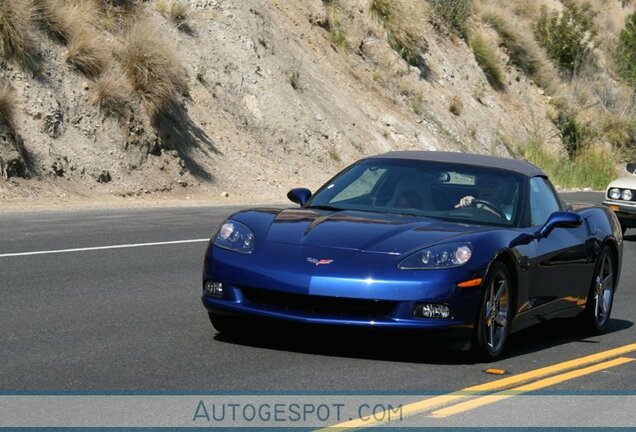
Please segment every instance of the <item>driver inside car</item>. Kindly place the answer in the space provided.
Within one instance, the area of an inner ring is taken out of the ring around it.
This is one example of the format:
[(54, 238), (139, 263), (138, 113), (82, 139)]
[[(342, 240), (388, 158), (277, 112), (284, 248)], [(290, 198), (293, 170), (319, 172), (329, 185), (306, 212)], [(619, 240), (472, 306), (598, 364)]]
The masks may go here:
[[(483, 209), (501, 217), (495, 209), (499, 210), (508, 220), (512, 220), (512, 206), (505, 202), (507, 192), (507, 188), (504, 178), (495, 176), (481, 175), (475, 181), (476, 193), (477, 197), (470, 195), (462, 197), (455, 208), (463, 208), (472, 206)], [(485, 200), (485, 203), (480, 202)]]

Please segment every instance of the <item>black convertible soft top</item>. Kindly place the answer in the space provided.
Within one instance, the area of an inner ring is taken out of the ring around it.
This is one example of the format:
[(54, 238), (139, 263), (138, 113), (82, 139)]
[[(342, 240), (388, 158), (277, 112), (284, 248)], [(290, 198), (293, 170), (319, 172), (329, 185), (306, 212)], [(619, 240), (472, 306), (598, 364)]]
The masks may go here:
[(369, 159), (399, 159), (418, 160), (445, 163), (453, 163), (500, 169), (514, 172), (529, 177), (542, 176), (547, 177), (545, 173), (538, 167), (528, 162), (524, 161), (507, 158), (465, 153), (453, 152), (423, 151), (393, 151), (369, 157)]

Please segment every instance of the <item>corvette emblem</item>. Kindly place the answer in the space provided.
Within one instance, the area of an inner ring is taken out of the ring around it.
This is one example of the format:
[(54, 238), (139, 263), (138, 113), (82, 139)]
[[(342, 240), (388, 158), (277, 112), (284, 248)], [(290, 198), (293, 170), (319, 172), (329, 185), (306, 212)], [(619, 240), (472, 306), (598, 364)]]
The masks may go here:
[(316, 266), (320, 265), (324, 265), (332, 263), (334, 261), (331, 259), (319, 259), (308, 257), (307, 256), (307, 261), (311, 263), (316, 265)]

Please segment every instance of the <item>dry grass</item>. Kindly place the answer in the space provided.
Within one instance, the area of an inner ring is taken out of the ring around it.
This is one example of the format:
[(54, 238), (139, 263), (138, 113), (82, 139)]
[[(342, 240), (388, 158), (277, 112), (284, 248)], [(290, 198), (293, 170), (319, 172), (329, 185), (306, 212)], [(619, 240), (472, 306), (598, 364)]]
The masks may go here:
[(464, 107), (462, 100), (457, 96), (455, 95), (450, 98), (449, 106), (449, 110), (452, 114), (456, 116), (460, 116), (462, 114)]
[(69, 43), (74, 35), (81, 31), (85, 31), (85, 29), (98, 26), (100, 21), (100, 15), (98, 11), (91, 2), (72, 0), (36, 0), (40, 20), (46, 29), (63, 43)]
[(557, 73), (537, 43), (523, 28), (519, 23), (515, 23), (499, 9), (489, 8), (485, 8), (481, 14), (481, 18), (493, 28), (499, 35), (501, 39), (501, 43), (505, 48), (509, 55), (510, 61), (543, 88), (551, 92), (555, 84), (555, 80)]
[(492, 87), (498, 90), (504, 90), (504, 84), (503, 82), (504, 78), (496, 50), (482, 34), (478, 33), (475, 33), (470, 36), (469, 40), (470, 46), (480, 67), (483, 71)]
[(94, 33), (87, 30), (81, 30), (73, 35), (70, 41), (66, 58), (67, 62), (75, 67), (85, 75), (90, 78), (95, 78), (99, 76), (107, 66), (110, 60), (110, 52), (99, 38), (95, 37)]
[(14, 58), (27, 67), (32, 68), (35, 64), (38, 49), (34, 35), (35, 8), (32, 0), (2, 0), (0, 3), (0, 51), (5, 58)]
[(101, 16), (101, 25), (105, 28), (112, 30), (120, 30), (129, 27), (138, 17), (139, 13), (142, 9), (142, 2), (139, 0), (93, 0)]
[(169, 109), (183, 91), (187, 88), (185, 71), (181, 64), (175, 51), (170, 44), (162, 39), (156, 32), (150, 22), (142, 21), (133, 27), (128, 34), (123, 48), (119, 51), (118, 56), (128, 80), (132, 87), (142, 100), (149, 114), (153, 118)]
[(435, 16), (441, 19), (449, 29), (457, 34), (466, 37), (466, 23), (472, 14), (473, 2), (472, 0), (429, 0)]
[(0, 124), (11, 130), (15, 129), (15, 121), (17, 101), (15, 90), (10, 83), (3, 83), (0, 87)]
[(159, 0), (155, 5), (156, 10), (175, 24), (180, 28), (187, 25), (190, 14), (190, 8), (188, 4), (183, 1), (179, 0), (165, 1), (167, 0)]
[(349, 50), (349, 45), (347, 32), (342, 22), (342, 12), (339, 4), (339, 0), (327, 0), (327, 8), (328, 28), (332, 44), (337, 47), (345, 51)]
[(121, 72), (116, 70), (110, 69), (97, 80), (92, 87), (91, 103), (99, 108), (105, 115), (120, 118), (126, 114), (127, 109), (130, 105), (130, 98), (131, 90)]
[(424, 3), (420, 1), (408, 0), (399, 1), (399, 2), (388, 0), (372, 0), (370, 8), (372, 13), (383, 23), (386, 31), (389, 43), (403, 59), (413, 66), (420, 66), (423, 62), (422, 55), (428, 48), (425, 36), (425, 27), (424, 23), (429, 16), (429, 12)]

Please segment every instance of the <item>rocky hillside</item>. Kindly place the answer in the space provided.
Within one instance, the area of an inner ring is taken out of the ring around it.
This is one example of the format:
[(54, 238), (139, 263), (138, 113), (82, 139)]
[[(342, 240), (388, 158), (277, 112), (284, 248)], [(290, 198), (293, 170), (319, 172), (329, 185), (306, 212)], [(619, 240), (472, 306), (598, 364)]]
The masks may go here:
[[(97, 199), (101, 197), (209, 196), (215, 202), (228, 195), (249, 200), (282, 199), (288, 188), (301, 185), (313, 188), (359, 157), (395, 149), (449, 150), (531, 158), (543, 165), (572, 169), (590, 165), (602, 178), (557, 179), (567, 186), (603, 181), (614, 174), (615, 164), (630, 156), (636, 138), (633, 91), (625, 70), (616, 65), (617, 44), (633, 6), (625, 0), (600, 0), (590, 5), (571, 0), (478, 0), (243, 0), (138, 1), (130, 0), (0, 0), (0, 203), (26, 199), (44, 202), (66, 197)], [(579, 30), (573, 63), (563, 62), (564, 54), (555, 55), (545, 36), (562, 39)], [(554, 27), (566, 34), (550, 34)]]

